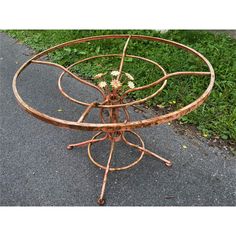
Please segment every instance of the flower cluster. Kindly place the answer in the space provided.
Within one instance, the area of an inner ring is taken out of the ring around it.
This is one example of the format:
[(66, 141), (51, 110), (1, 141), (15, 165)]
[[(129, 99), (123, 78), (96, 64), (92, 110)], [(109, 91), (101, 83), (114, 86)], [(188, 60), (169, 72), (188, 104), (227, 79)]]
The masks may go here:
[(105, 88), (107, 85), (108, 84), (104, 81), (102, 81), (98, 84), (100, 88)]
[(111, 86), (115, 89), (119, 89), (122, 85), (122, 83), (117, 79), (113, 79), (110, 84), (111, 84)]
[[(134, 78), (131, 74), (127, 73), (123, 73), (125, 78), (126, 79), (122, 79), (122, 75), (119, 80), (118, 76), (120, 75), (120, 72), (118, 71), (111, 71), (110, 76), (111, 74), (112, 78), (109, 84), (112, 88), (112, 89), (117, 91), (122, 88), (122, 86), (126, 85), (131, 89), (133, 89), (135, 86), (133, 80), (134, 82)], [(105, 73), (100, 73), (94, 76), (94, 79), (103, 79), (98, 84), (99, 87), (107, 90), (109, 86), (108, 85), (108, 84), (104, 79), (103, 77), (107, 74), (107, 72)], [(128, 79), (128, 83), (127, 81)]]

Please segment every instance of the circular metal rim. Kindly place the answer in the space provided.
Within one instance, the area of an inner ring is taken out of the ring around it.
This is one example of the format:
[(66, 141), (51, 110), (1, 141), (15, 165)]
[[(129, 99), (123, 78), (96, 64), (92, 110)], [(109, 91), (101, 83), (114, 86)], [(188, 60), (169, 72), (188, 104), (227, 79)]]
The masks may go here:
[[(109, 171), (117, 171), (126, 170), (134, 166), (140, 162), (142, 160), (143, 156), (146, 153), (143, 151), (141, 151), (141, 154), (135, 161), (128, 165), (120, 167), (111, 167), (110, 166)], [(91, 149), (92, 143), (89, 143), (88, 146), (88, 156), (92, 163), (96, 165), (98, 167), (102, 169), (106, 170), (106, 166), (100, 164), (94, 160), (91, 154)], [(133, 131), (128, 131), (133, 134), (139, 139), (143, 149), (144, 148), (145, 148), (144, 142), (141, 137), (137, 133)], [(104, 132), (101, 131), (94, 135), (91, 140), (92, 140), (99, 136), (99, 135)]]
[[(152, 98), (157, 95), (163, 90), (167, 83), (167, 80), (165, 80), (160, 88), (155, 92), (147, 97), (146, 97), (142, 99), (136, 100), (132, 102), (125, 103), (114, 105), (100, 105), (100, 104), (96, 107), (101, 108), (117, 108), (129, 106), (139, 104), (144, 102)], [(72, 97), (65, 92), (62, 87), (61, 82), (63, 79), (66, 73), (64, 70), (59, 77), (58, 82), (58, 86), (61, 93), (68, 99), (73, 102), (81, 105), (88, 106), (91, 104), (89, 103), (82, 102)], [(104, 55), (98, 55), (87, 58), (85, 58), (76, 62), (72, 64), (68, 67), (65, 69), (70, 69), (74, 66), (89, 60), (104, 57), (110, 57), (123, 56), (120, 54), (106, 54)], [(132, 55), (126, 55), (126, 57), (134, 58), (139, 59), (152, 64), (158, 67), (163, 73), (166, 77), (167, 74), (165, 70), (161, 65), (154, 61), (140, 56)]]
[(81, 123), (59, 119), (42, 113), (30, 106), (22, 99), (17, 90), (16, 85), (16, 81), (21, 72), (31, 63), (31, 61), (41, 57), (46, 54), (52, 51), (63, 47), (94, 40), (109, 39), (122, 38), (127, 39), (130, 35), (101, 35), (103, 36), (98, 36), (83, 38), (66, 42), (50, 48), (36, 55), (24, 63), (18, 70), (14, 76), (12, 86), (14, 94), (20, 106), (26, 111), (30, 114), (37, 118), (41, 120), (60, 127), (74, 129), (96, 131), (94, 130), (110, 131), (114, 131), (118, 130), (121, 131), (150, 126), (165, 123), (178, 118), (190, 112), (198, 107), (206, 100), (210, 93), (213, 87), (215, 78), (214, 70), (212, 66), (208, 60), (201, 54), (195, 50), (191, 48), (180, 43), (175, 42), (170, 40), (150, 36), (138, 35), (132, 35), (132, 39), (141, 39), (148, 40), (165, 43), (186, 50), (201, 59), (208, 66), (211, 77), (210, 82), (207, 88), (200, 97), (191, 103), (187, 105), (176, 111), (163, 115), (143, 120), (127, 122), (128, 123), (115, 123), (111, 124), (93, 123)]

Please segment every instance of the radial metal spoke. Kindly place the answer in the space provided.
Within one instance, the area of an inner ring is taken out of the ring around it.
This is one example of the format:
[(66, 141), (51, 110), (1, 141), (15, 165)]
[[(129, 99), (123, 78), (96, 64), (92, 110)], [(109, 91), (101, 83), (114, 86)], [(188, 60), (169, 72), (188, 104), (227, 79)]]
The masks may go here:
[(91, 110), (92, 108), (97, 107), (98, 103), (96, 102), (94, 102), (92, 103), (88, 106), (80, 117), (78, 121), (76, 122), (80, 123), (83, 122), (83, 121), (87, 116)]
[[(68, 151), (69, 150), (73, 149), (73, 147), (81, 147), (89, 144), (98, 142), (103, 141), (108, 138), (108, 137), (107, 133), (104, 137), (97, 139), (92, 139), (78, 143), (74, 144), (69, 144), (67, 147)], [(99, 132), (98, 135), (99, 135), (103, 132)]]
[(152, 83), (142, 86), (127, 90), (124, 94), (123, 96), (124, 96), (132, 92), (136, 91), (150, 88), (159, 84), (162, 82), (167, 80), (172, 77), (182, 75), (194, 75), (198, 76), (211, 75), (211, 72), (197, 71), (179, 71), (181, 72), (176, 72), (167, 74), (162, 77), (158, 80)]
[(35, 60), (31, 60), (32, 63), (39, 64), (44, 64), (56, 67), (61, 69), (65, 72), (67, 73), (75, 79), (89, 86), (94, 88), (100, 92), (105, 99), (105, 95), (103, 91), (103, 90), (94, 84), (82, 79), (83, 78), (81, 78), (77, 76), (69, 70), (63, 66), (59, 64), (46, 61)]
[(131, 38), (131, 35), (130, 35), (127, 40), (123, 49), (123, 54), (122, 55), (120, 64), (119, 69), (119, 73), (117, 77), (117, 80), (120, 80), (123, 67), (124, 62), (124, 58), (125, 58), (128, 45)]
[[(171, 166), (172, 164), (172, 162), (160, 156), (153, 152), (152, 152), (145, 148), (141, 147), (138, 145), (134, 144), (130, 142), (125, 138), (124, 134), (122, 134), (122, 137), (125, 142), (129, 145), (138, 149), (138, 150), (147, 154), (153, 156), (162, 161), (168, 166)], [(127, 132), (129, 132), (128, 130)]]

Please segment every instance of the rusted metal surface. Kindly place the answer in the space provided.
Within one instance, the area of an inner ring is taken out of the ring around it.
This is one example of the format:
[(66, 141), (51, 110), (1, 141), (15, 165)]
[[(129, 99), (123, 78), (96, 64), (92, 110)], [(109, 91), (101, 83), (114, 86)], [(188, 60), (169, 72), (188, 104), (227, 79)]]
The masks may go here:
[[(140, 128), (168, 122), (178, 118), (192, 111), (202, 104), (208, 97), (213, 87), (215, 78), (214, 71), (209, 61), (197, 51), (182, 44), (161, 38), (139, 35), (105, 35), (101, 36), (89, 37), (68, 42), (55, 46), (36, 55), (22, 65), (16, 73), (13, 79), (13, 91), (20, 106), (26, 111), (35, 117), (48, 123), (61, 127), (80, 130), (100, 131), (89, 140), (74, 144), (69, 144), (67, 147), (68, 151), (74, 147), (80, 147), (88, 145), (88, 156), (92, 163), (105, 171), (101, 192), (98, 202), (99, 206), (105, 203), (104, 197), (108, 174), (109, 172), (129, 169), (139, 163), (145, 154), (150, 155), (160, 160), (168, 167), (172, 166), (172, 162), (145, 148), (143, 140), (137, 133), (133, 131), (136, 128)], [(56, 67), (63, 70), (58, 79), (58, 88), (64, 97), (75, 103), (86, 107), (80, 118), (75, 121), (70, 121), (52, 117), (37, 110), (27, 104), (21, 97), (17, 89), (17, 80), (22, 71), (32, 64), (41, 64)], [(152, 64), (162, 71), (163, 76), (152, 83), (136, 88), (132, 87), (121, 94), (119, 93), (119, 89), (112, 89), (108, 94), (100, 87), (78, 76), (69, 70), (73, 67), (84, 62), (98, 58), (103, 58), (105, 57), (120, 57), (121, 61), (118, 70), (117, 81), (121, 79), (125, 57), (135, 58)], [(176, 111), (163, 115), (157, 116), (147, 119), (135, 121), (131, 121), (130, 116), (128, 111), (128, 107), (145, 102), (150, 99), (158, 95), (166, 87), (168, 78), (169, 79), (181, 75), (210, 76), (209, 85), (200, 97), (193, 102), (183, 107)], [(172, 45), (187, 51), (199, 58), (208, 66), (209, 71), (180, 71), (172, 73), (167, 73), (163, 67), (153, 60), (135, 55), (130, 55), (126, 53), (130, 40), (149, 40)], [(92, 56), (75, 62), (66, 68), (61, 65), (47, 61), (38, 60), (49, 53), (61, 48), (95, 40), (102, 40), (104, 39), (126, 39), (122, 54), (109, 54)], [(92, 88), (100, 95), (100, 102), (87, 103), (73, 98), (64, 91), (62, 84), (62, 80), (66, 74), (83, 84)], [(140, 156), (130, 164), (117, 167), (112, 167), (112, 159), (115, 143), (121, 141), (141, 152)], [(92, 158), (91, 147), (93, 144), (105, 141), (108, 140), (112, 143), (106, 167), (99, 163)], [(151, 88), (157, 85), (161, 86), (154, 93), (142, 99), (129, 102), (125, 102), (125, 98), (132, 92)], [(98, 109), (98, 117), (100, 117), (100, 123), (88, 123), (84, 121), (92, 109)], [(137, 137), (141, 145), (134, 144), (126, 139), (125, 135), (128, 132)], [(105, 109), (108, 113), (107, 119), (105, 119), (104, 114)], [(122, 111), (124, 114), (124, 119), (122, 120), (120, 115)], [(102, 138), (98, 138), (101, 134), (105, 134)]]
[(128, 45), (129, 42), (131, 38), (131, 36), (129, 36), (126, 42), (123, 50), (123, 54), (122, 55), (120, 64), (119, 69), (119, 75), (117, 76), (117, 80), (120, 80), (121, 76), (121, 73), (123, 68), (124, 60), (125, 58)]
[(105, 202), (104, 197), (105, 189), (107, 181), (107, 177), (109, 170), (111, 162), (112, 156), (114, 151), (115, 141), (112, 141), (111, 143), (111, 147), (108, 160), (104, 175), (102, 186), (100, 197), (99, 196), (98, 203), (100, 205), (104, 205)]

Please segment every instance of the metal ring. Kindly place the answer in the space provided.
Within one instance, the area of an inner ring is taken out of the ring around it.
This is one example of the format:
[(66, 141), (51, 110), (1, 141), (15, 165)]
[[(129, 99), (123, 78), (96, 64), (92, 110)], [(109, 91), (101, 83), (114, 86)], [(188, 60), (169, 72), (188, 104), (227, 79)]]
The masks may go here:
[[(128, 169), (134, 166), (140, 162), (143, 157), (144, 153), (144, 151), (142, 151), (140, 156), (135, 161), (128, 165), (120, 167), (111, 167), (110, 166), (109, 171), (119, 171)], [(102, 168), (102, 169), (106, 170), (106, 166), (100, 164), (94, 160), (91, 154), (91, 147), (92, 143), (89, 143), (88, 146), (88, 156), (92, 163), (94, 164), (98, 167)], [(133, 134), (140, 140), (143, 149), (144, 147), (145, 149), (144, 143), (141, 137), (135, 132), (130, 130), (129, 132)], [(99, 135), (104, 132), (99, 132), (93, 136), (92, 139), (92, 140), (99, 136)]]
[[(167, 80), (165, 80), (162, 85), (157, 91), (150, 95), (142, 99), (136, 100), (132, 102), (127, 103), (123, 103), (115, 105), (98, 105), (99, 108), (113, 108), (118, 107), (116, 108), (134, 105), (142, 103), (152, 98), (158, 94), (163, 90), (167, 83)], [(65, 78), (64, 76), (66, 72), (64, 70), (59, 77), (58, 82), (58, 86), (60, 91), (63, 95), (64, 96), (71, 101), (81, 105), (88, 106), (90, 105), (90, 103), (86, 103), (73, 98), (64, 91), (61, 84), (62, 79)], [(65, 69), (70, 69), (76, 65), (93, 59), (105, 57), (116, 57), (116, 56), (120, 57), (123, 55), (121, 54), (107, 54), (103, 55), (98, 55), (83, 59), (78, 61), (74, 63)], [(167, 74), (163, 67), (158, 63), (152, 60), (142, 57), (134, 55), (126, 55), (126, 57), (134, 58), (142, 60), (146, 62), (148, 62), (157, 66), (163, 73), (165, 75)]]

